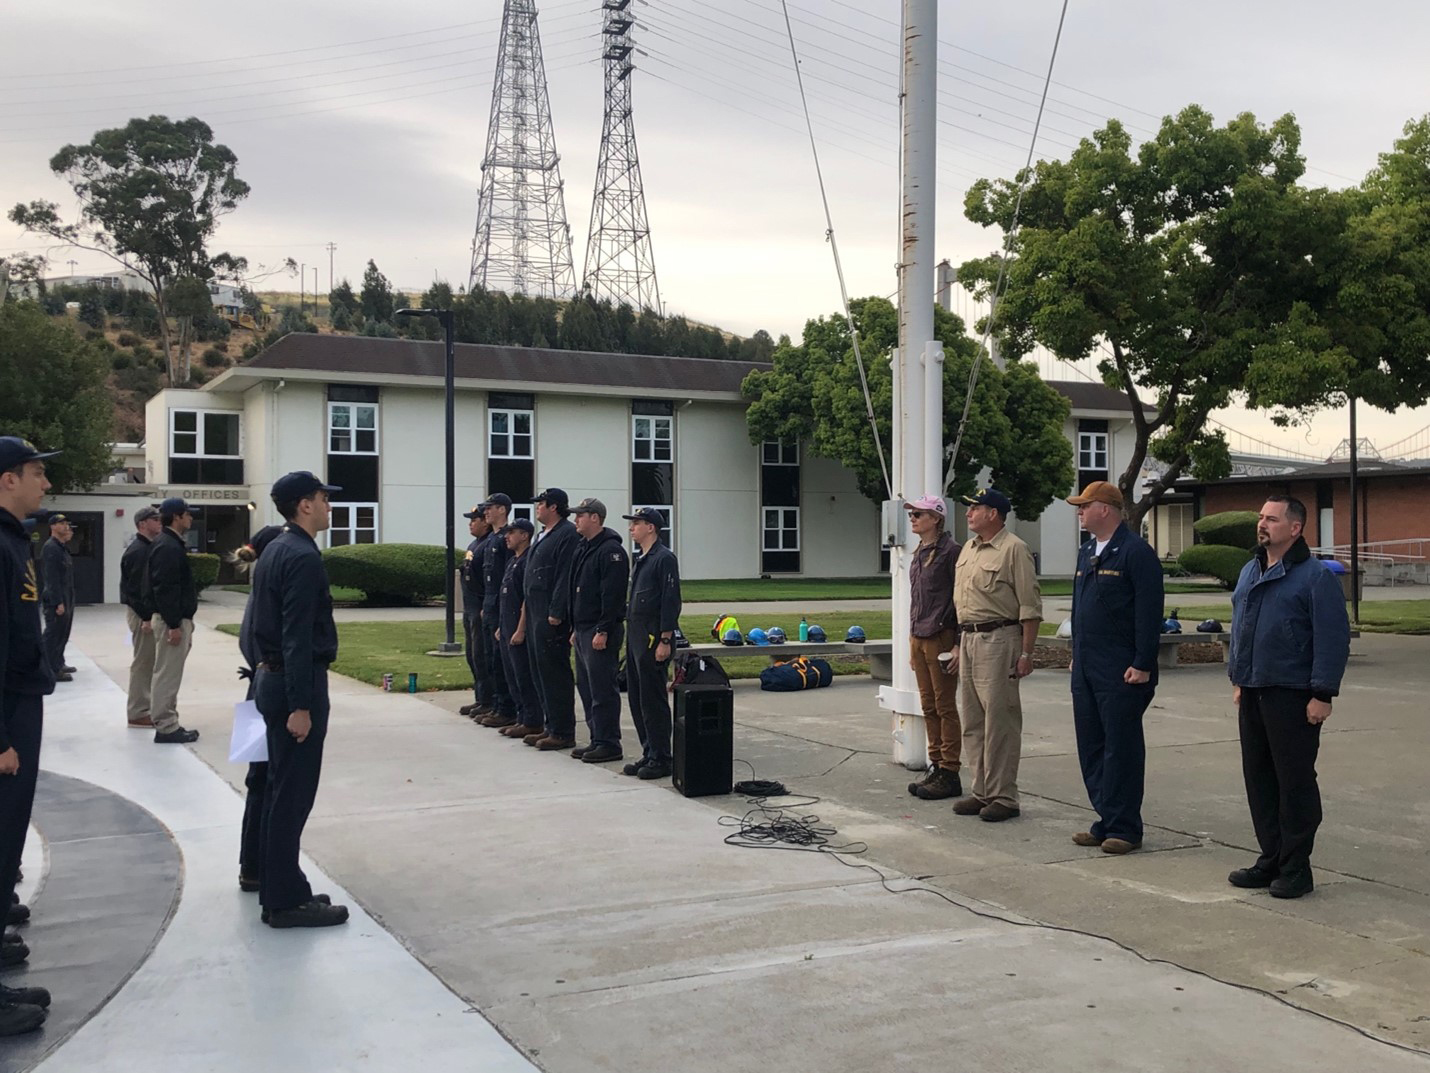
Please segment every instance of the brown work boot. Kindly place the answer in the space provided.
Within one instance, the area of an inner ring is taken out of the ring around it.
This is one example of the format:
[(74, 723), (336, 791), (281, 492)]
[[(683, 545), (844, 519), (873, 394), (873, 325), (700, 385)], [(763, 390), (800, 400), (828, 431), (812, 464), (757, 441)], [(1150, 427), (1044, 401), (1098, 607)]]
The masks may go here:
[(570, 750), (575, 744), (575, 739), (571, 737), (559, 737), (547, 736), (536, 742), (536, 748), (542, 751)]
[(936, 764), (932, 764), (920, 779), (910, 782), (907, 787), (908, 793), (912, 796), (918, 796), (918, 789), (934, 779), (939, 769)]
[(953, 811), (956, 815), (967, 816), (978, 815), (988, 803), (976, 797), (970, 796), (957, 800), (952, 807)]
[(527, 734), (522, 739), (525, 745), (534, 747), (539, 745), (540, 741), (545, 740), (547, 736), (544, 730), (540, 730)]
[(1101, 844), (1101, 848), (1104, 853), (1120, 855), (1129, 853), (1139, 848), (1141, 844), (1118, 838), (1106, 838)]
[(940, 767), (935, 770), (932, 777), (924, 782), (916, 791), (916, 796), (924, 800), (941, 800), (962, 795), (961, 781), (957, 772)]
[(511, 738), (524, 738), (534, 733), (542, 733), (535, 728), (518, 722), (512, 725), (504, 728), (498, 732), (502, 735)]
[(985, 806), (979, 813), (980, 818), (987, 822), (1000, 822), (1020, 816), (1020, 808), (1006, 805), (999, 802), (992, 802)]
[(1073, 843), (1079, 846), (1092, 848), (1103, 845), (1104, 840), (1095, 836), (1089, 832), (1079, 832), (1072, 835), (1071, 839)]
[(149, 729), (155, 726), (151, 717), (146, 715), (134, 720), (128, 720), (127, 725), (132, 728), (142, 728)]
[(484, 719), (482, 725), (493, 729), (504, 730), (514, 725), (518, 725), (518, 721), (513, 715), (497, 715)]

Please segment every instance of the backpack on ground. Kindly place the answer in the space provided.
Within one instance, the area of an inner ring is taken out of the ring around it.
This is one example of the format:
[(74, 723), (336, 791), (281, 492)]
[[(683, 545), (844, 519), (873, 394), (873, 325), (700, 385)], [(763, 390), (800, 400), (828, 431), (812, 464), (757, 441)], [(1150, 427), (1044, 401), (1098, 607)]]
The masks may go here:
[(760, 672), (761, 689), (767, 691), (785, 692), (823, 687), (832, 684), (833, 672), (829, 663), (823, 659), (800, 656), (787, 661), (776, 663)]
[(676, 653), (673, 679), (675, 685), (700, 686), (721, 686), (730, 689), (731, 683), (730, 677), (716, 657), (687, 650)]

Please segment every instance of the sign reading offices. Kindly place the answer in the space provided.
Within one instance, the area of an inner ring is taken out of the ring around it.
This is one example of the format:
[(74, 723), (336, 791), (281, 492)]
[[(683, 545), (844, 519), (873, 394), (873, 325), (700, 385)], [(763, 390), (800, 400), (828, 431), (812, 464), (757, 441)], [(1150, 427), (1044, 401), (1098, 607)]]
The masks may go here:
[(159, 491), (160, 498), (178, 497), (195, 504), (216, 503), (246, 504), (250, 498), (247, 489), (221, 488), (183, 488), (161, 487)]

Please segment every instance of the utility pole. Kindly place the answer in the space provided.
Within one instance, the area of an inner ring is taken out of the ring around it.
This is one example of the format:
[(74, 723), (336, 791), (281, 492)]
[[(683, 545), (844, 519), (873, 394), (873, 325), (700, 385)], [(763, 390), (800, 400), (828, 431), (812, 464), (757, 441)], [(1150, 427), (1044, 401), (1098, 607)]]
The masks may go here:
[(918, 541), (909, 528), (904, 502), (942, 489), (944, 471), (943, 416), (943, 346), (934, 339), (935, 268), (934, 263), (937, 112), (937, 0), (903, 0), (902, 198), (899, 273), (899, 339), (893, 374), (893, 499), (885, 504), (884, 530), (891, 535), (891, 569), (893, 593), (893, 683), (879, 690), (879, 705), (893, 713), (893, 760), (912, 770), (923, 770), (928, 764), (927, 740), (917, 686), (910, 664), (909, 621), (911, 598), (909, 570)]
[(305, 311), (306, 263), (300, 263), (300, 314)]
[(71, 259), (66, 262), (70, 267), (70, 272), (71, 278), (74, 276), (76, 267), (79, 261)]
[(631, 7), (634, 0), (604, 0), (604, 118), (589, 228), (582, 289), (596, 299), (608, 298), (615, 304), (627, 303), (638, 312), (646, 308), (662, 313), (640, 169), (633, 114), (632, 89), (634, 45), (630, 34), (636, 23)]
[(334, 290), (335, 286), (334, 277), (334, 254), (337, 246), (331, 241), (326, 244), (326, 248), (329, 253), (330, 259), (330, 293)]

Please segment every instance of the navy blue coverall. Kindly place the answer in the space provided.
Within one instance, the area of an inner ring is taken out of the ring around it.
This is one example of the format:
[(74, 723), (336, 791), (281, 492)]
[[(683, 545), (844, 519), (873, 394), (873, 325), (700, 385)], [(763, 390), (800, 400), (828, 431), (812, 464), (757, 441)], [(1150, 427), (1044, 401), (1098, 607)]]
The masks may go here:
[[(51, 536), (42, 548), (41, 557), (43, 585), (42, 598), (44, 617), (44, 647), (54, 672), (57, 676), (66, 669), (65, 650), (71, 634), (74, 612), (75, 593), (72, 555), (67, 545)], [(60, 607), (64, 607), (64, 615), (57, 613)]]
[(658, 660), (656, 654), (662, 637), (672, 637), (678, 628), (682, 604), (678, 564), (674, 553), (658, 540), (648, 552), (637, 557), (632, 570), (629, 601), (626, 669), (628, 702), (645, 761), (666, 765), (670, 764), (672, 752), (672, 727), (667, 685), (673, 639), (664, 660)]
[[(1122, 523), (1098, 556), (1094, 539), (1079, 550), (1072, 605), (1073, 653), (1071, 684), (1075, 724), (1081, 770), (1089, 799), (1099, 818), (1089, 829), (1098, 839), (1117, 838), (1139, 845), (1144, 834), (1141, 813), (1145, 772), (1145, 747), (1142, 718), (1154, 695), (1158, 676), (1157, 659), (1164, 605), (1163, 572), (1155, 551)], [(1150, 673), (1146, 684), (1128, 684), (1123, 678), (1129, 667)]]
[[(575, 685), (571, 662), (570, 581), (572, 568), (581, 538), (570, 518), (562, 518), (541, 534), (526, 553), (527, 563), (524, 585), (527, 620), (526, 646), (532, 672), (542, 703), (548, 736), (562, 740), (573, 739), (575, 731)], [(558, 620), (556, 625), (549, 624), (550, 617)]]
[(487, 653), (490, 646), (482, 627), (481, 612), (485, 597), (482, 558), (485, 549), (494, 536), (490, 533), (484, 537), (473, 539), (467, 548), (465, 557), (459, 569), (463, 600), (463, 624), (466, 660), (474, 680), (474, 700), (479, 705), (494, 708), (491, 682), (488, 666)]
[(511, 557), (504, 535), (494, 531), (481, 550), (480, 563), (483, 579), (480, 623), (483, 637), (486, 668), (491, 685), (491, 705), (500, 716), (516, 718), (518, 705), (512, 686), (508, 679), (502, 647), (494, 638), (499, 627), (501, 590), (507, 565)]
[[(606, 526), (598, 534), (580, 543), (571, 574), (570, 616), (575, 640), (577, 667), (576, 685), (581, 698), (592, 745), (620, 748), (620, 722), (621, 702), (618, 684), (619, 664), (627, 608), (626, 601), (631, 567), (619, 533)], [(605, 635), (605, 646), (598, 650), (593, 646), (596, 634)]]
[(523, 587), (530, 549), (519, 556), (510, 557), (500, 584), (498, 618), (501, 640), (498, 646), (504, 661), (508, 686), (515, 705), (519, 722), (531, 733), (542, 731), (545, 725), (541, 697), (533, 677), (526, 639), (530, 636), (530, 627), (520, 643), (511, 642), (519, 626), (524, 598)]

